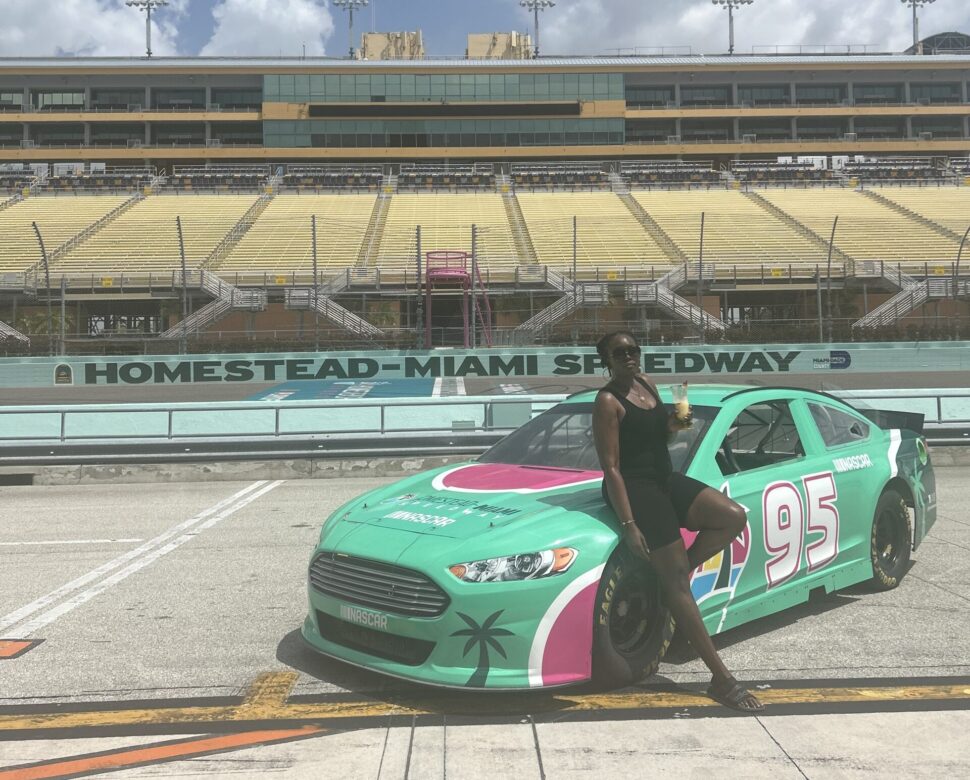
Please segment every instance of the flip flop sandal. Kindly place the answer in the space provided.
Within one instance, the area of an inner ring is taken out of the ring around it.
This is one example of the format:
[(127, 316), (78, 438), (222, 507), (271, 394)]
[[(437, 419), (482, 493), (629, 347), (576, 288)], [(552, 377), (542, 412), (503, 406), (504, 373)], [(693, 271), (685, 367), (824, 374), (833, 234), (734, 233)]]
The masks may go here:
[(743, 713), (757, 713), (761, 712), (765, 709), (765, 705), (759, 702), (757, 706), (751, 707), (744, 704), (746, 698), (752, 695), (747, 689), (738, 682), (735, 682), (732, 687), (725, 691), (718, 691), (714, 685), (709, 686), (706, 692), (708, 696), (722, 705)]

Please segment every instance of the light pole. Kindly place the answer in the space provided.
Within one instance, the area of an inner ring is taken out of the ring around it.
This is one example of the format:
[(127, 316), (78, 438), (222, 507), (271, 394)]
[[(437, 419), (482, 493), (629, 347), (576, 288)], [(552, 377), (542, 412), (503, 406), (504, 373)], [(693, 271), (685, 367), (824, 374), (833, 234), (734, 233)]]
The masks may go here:
[(49, 264), (49, 260), (41, 234), (36, 221), (32, 221), (32, 226), (40, 248), (41, 257), (44, 269), (45, 279), (45, 283), (47, 294), (47, 326), (48, 348), (50, 356), (54, 354), (52, 341), (53, 335), (53, 324)]
[(729, 16), (729, 54), (733, 56), (734, 50), (734, 26), (733, 13), (734, 9), (744, 5), (748, 5), (752, 4), (754, 0), (711, 0), (713, 5), (727, 8)]
[(534, 13), (534, 31), (535, 35), (534, 50), (534, 58), (538, 58), (539, 54), (539, 11), (543, 11), (547, 8), (555, 7), (556, 3), (552, 0), (520, 0), (520, 6)]
[(913, 43), (914, 48), (919, 47), (919, 33), (918, 31), (919, 25), (917, 13), (917, 8), (935, 2), (935, 0), (900, 0), (903, 4), (912, 7)]
[(353, 18), (354, 10), (367, 6), (370, 0), (332, 0), (332, 4), (348, 12), (349, 20), (348, 30), (349, 50), (349, 58), (354, 59), (353, 32)]
[(152, 57), (151, 44), (151, 9), (169, 5), (168, 0), (126, 0), (126, 6), (133, 7), (146, 12), (146, 53), (148, 58)]

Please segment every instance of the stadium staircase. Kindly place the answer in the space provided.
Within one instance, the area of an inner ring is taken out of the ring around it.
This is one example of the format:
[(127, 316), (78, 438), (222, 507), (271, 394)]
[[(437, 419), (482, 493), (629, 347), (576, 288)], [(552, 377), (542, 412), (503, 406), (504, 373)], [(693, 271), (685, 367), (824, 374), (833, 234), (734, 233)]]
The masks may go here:
[(240, 310), (251, 311), (264, 311), (267, 303), (267, 294), (265, 290), (240, 289), (226, 282), (214, 274), (203, 269), (187, 271), (184, 281), (180, 272), (173, 273), (173, 284), (202, 290), (215, 298), (172, 327), (160, 334), (159, 338), (166, 339), (177, 338), (184, 333), (195, 333), (216, 322), (234, 311)]
[(7, 339), (14, 339), (29, 344), (30, 341), (28, 337), (11, 326), (0, 320), (0, 341)]
[(610, 171), (608, 174), (608, 179), (613, 192), (619, 195), (629, 195), (630, 189), (628, 182), (616, 171)]
[(631, 213), (652, 237), (665, 253), (672, 263), (689, 263), (689, 258), (673, 241), (660, 225), (651, 217), (637, 200), (632, 196), (628, 187), (625, 193), (617, 192), (617, 195)]
[[(146, 197), (143, 193), (138, 192), (93, 223), (89, 225), (48, 254), (48, 263), (52, 263), (62, 256), (82, 243), (106, 225), (130, 209)], [(44, 262), (40, 261), (27, 271), (27, 273), (42, 271)]]
[[(821, 248), (827, 253), (830, 242), (757, 193), (750, 190), (743, 190), (742, 195), (758, 205), (766, 211), (788, 225), (797, 232)], [(832, 255), (833, 259), (844, 264), (847, 269), (853, 267), (854, 259), (837, 247), (833, 246)]]
[(356, 267), (363, 268), (372, 264), (377, 265), (378, 252), (386, 223), (392, 196), (383, 192), (375, 200), (371, 216), (363, 237), (356, 261)]
[(284, 307), (290, 310), (314, 310), (331, 322), (353, 334), (366, 338), (375, 339), (387, 336), (383, 331), (334, 301), (332, 297), (350, 286), (351, 278), (351, 270), (346, 268), (343, 272), (316, 287), (297, 287), (287, 288), (284, 293)]
[(512, 189), (508, 189), (502, 192), (502, 199), (508, 219), (520, 265), (532, 266), (538, 264), (538, 258), (520, 206)]
[(913, 220), (921, 224), (940, 235), (954, 240), (958, 242), (962, 240), (962, 235), (886, 197), (872, 190), (863, 189), (862, 194), (908, 219)]
[(515, 328), (512, 333), (513, 344), (524, 345), (536, 342), (542, 332), (571, 314), (578, 308), (592, 306), (601, 306), (609, 302), (608, 288), (606, 284), (587, 284), (573, 286), (568, 293)]
[(686, 322), (701, 325), (706, 330), (724, 331), (727, 325), (719, 318), (710, 314), (696, 304), (677, 294), (676, 290), (686, 284), (689, 279), (715, 279), (714, 264), (683, 263), (654, 282), (633, 283), (625, 285), (625, 300), (631, 304), (652, 304), (666, 311), (675, 317)]
[(23, 195), (20, 193), (18, 193), (0, 203), (0, 211), (10, 207), (23, 200)]
[(276, 188), (272, 187), (269, 192), (262, 194), (231, 229), (201, 264), (202, 268), (211, 270), (217, 268), (223, 259), (228, 256), (273, 200)]
[[(953, 280), (936, 278), (919, 281), (885, 263), (873, 261), (856, 261), (854, 274), (856, 278), (870, 277), (885, 280), (899, 288), (899, 292), (878, 306), (852, 325), (854, 329), (876, 328), (891, 325), (928, 301), (950, 298), (953, 290)], [(970, 286), (967, 282), (960, 281), (956, 292), (965, 294)]]

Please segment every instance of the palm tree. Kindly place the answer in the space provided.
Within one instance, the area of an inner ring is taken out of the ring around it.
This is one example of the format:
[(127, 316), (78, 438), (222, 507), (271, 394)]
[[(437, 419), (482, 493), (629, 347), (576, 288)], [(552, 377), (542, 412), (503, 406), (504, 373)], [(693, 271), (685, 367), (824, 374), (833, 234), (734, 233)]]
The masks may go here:
[(469, 636), (462, 655), (466, 656), (477, 643), (479, 647), (479, 660), (476, 669), (466, 684), (467, 687), (474, 687), (481, 688), (485, 686), (490, 666), (488, 646), (490, 646), (504, 658), (507, 657), (505, 651), (495, 637), (500, 636), (515, 636), (510, 630), (492, 627), (504, 610), (500, 610), (490, 615), (480, 626), (472, 617), (458, 611), (459, 616), (465, 621), (469, 628), (458, 630), (450, 636)]

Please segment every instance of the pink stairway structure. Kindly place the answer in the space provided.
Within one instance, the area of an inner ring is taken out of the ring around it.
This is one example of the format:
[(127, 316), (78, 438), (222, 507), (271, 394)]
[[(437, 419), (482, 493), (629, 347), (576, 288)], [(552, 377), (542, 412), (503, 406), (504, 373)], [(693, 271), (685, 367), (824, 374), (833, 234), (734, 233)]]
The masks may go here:
[[(463, 344), (465, 348), (481, 345), (489, 347), (493, 346), (491, 307), (483, 283), (479, 267), (475, 263), (471, 263), (467, 252), (456, 250), (438, 250), (425, 253), (426, 262), (424, 284), (425, 306), (425, 343), (431, 346), (433, 290), (443, 288), (459, 288), (462, 292)], [(470, 303), (480, 328), (479, 344), (473, 345), (470, 340)]]

